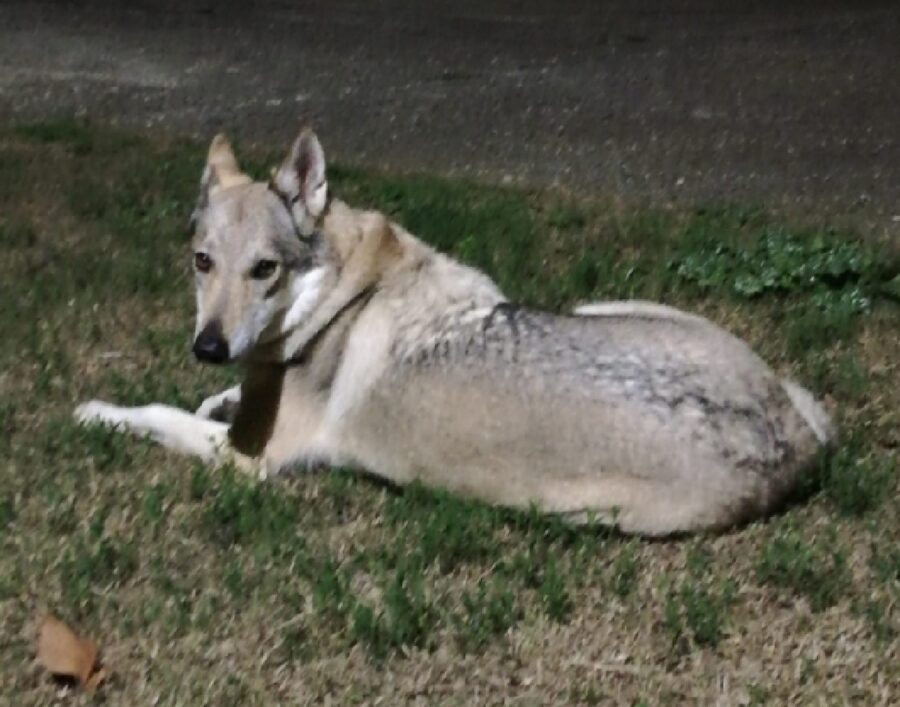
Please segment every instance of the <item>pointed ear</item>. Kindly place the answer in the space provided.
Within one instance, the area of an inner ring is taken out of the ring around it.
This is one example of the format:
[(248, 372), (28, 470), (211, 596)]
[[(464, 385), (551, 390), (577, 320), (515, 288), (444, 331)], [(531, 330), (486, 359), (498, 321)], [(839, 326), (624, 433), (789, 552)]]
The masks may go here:
[(326, 208), (327, 196), (326, 167), (324, 153), (316, 136), (310, 129), (304, 129), (294, 142), (289, 153), (283, 163), (273, 174), (272, 186), (290, 205), (294, 222), (302, 234), (309, 234), (314, 230), (316, 221)]
[(207, 206), (210, 196), (217, 191), (241, 184), (247, 184), (253, 182), (250, 177), (241, 172), (229, 142), (225, 135), (220, 133), (213, 138), (209, 148), (207, 160), (201, 179), (199, 196), (191, 219), (192, 229), (200, 212)]

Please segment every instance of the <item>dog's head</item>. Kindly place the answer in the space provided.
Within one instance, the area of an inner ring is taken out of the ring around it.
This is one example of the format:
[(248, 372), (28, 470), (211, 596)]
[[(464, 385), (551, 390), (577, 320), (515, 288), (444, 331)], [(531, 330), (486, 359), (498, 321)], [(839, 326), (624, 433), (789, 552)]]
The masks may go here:
[(263, 344), (269, 359), (286, 360), (298, 354), (309, 341), (402, 260), (405, 252), (391, 223), (379, 212), (360, 212), (328, 199), (324, 155), (316, 135), (305, 129), (293, 143), (283, 163), (274, 171), (268, 183), (256, 182), (241, 172), (227, 139), (220, 135), (213, 139), (201, 181), (200, 195), (192, 219), (197, 311), (194, 351), (199, 360), (220, 364), (245, 357)]
[(226, 137), (218, 135), (212, 141), (203, 173), (199, 198), (191, 220), (197, 307), (194, 353), (202, 361), (218, 364), (242, 358), (260, 342), (281, 334), (291, 319), (294, 325), (315, 308), (323, 294), (330, 269), (327, 262), (332, 250), (315, 228), (328, 203), (324, 153), (314, 133), (304, 130), (293, 144), (283, 164), (275, 170), (269, 183), (255, 182), (241, 171)]

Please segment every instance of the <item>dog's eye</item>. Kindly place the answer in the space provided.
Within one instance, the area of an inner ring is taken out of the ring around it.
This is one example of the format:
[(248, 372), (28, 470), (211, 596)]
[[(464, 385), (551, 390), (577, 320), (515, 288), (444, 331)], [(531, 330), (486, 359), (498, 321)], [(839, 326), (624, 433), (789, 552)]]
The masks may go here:
[(250, 272), (250, 276), (254, 279), (262, 280), (267, 279), (273, 275), (276, 269), (278, 264), (276, 261), (268, 260), (260, 260), (255, 264)]
[(208, 254), (201, 252), (194, 253), (194, 265), (197, 271), (204, 273), (208, 272), (212, 266), (212, 261)]

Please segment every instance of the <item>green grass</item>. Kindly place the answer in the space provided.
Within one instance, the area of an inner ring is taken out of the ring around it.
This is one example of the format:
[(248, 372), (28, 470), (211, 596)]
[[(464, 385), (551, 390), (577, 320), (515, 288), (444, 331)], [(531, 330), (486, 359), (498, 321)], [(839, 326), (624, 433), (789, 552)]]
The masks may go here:
[[(900, 687), (894, 656), (900, 628), (900, 535), (896, 451), (900, 443), (896, 247), (820, 225), (796, 224), (741, 206), (687, 209), (616, 206), (609, 201), (336, 165), (329, 171), (333, 192), (355, 205), (382, 209), (426, 241), (490, 273), (513, 298), (561, 311), (585, 300), (628, 297), (655, 299), (701, 312), (746, 338), (772, 365), (832, 399), (842, 434), (795, 505), (776, 518), (714, 537), (648, 543), (597, 528), (573, 529), (557, 519), (493, 508), (415, 486), (395, 490), (342, 470), (260, 482), (170, 455), (148, 442), (72, 424), (73, 404), (91, 396), (131, 404), (157, 400), (192, 408), (206, 396), (233, 383), (237, 372), (198, 366), (188, 356), (193, 310), (186, 227), (205, 150), (196, 142), (139, 136), (66, 120), (0, 129), (0, 455), (0, 691), (0, 703), (48, 704), (58, 689), (33, 665), (33, 622), (50, 610), (101, 642), (114, 676), (99, 697), (113, 704), (227, 704), (405, 702), (469, 704), (520, 698), (538, 703), (812, 702), (839, 683), (864, 702), (876, 700), (875, 686)], [(736, 664), (760, 668), (733, 678), (734, 695), (722, 696), (710, 675), (733, 675)], [(252, 172), (264, 176), (277, 153), (258, 151), (246, 156)], [(807, 646), (825, 649), (812, 661)]]
[(461, 597), (462, 609), (454, 617), (457, 640), (463, 651), (476, 653), (490, 642), (503, 634), (517, 623), (521, 618), (521, 610), (517, 604), (516, 594), (503, 576), (497, 576), (490, 581), (480, 580), (475, 590), (466, 590)]
[(760, 581), (805, 597), (809, 602), (813, 611), (821, 611), (833, 605), (845, 595), (850, 580), (846, 552), (838, 542), (834, 530), (812, 541), (805, 540), (799, 531), (789, 526), (784, 528), (779, 528), (769, 542), (763, 547), (758, 564), (758, 574)]
[[(668, 590), (664, 612), (664, 625), (672, 637), (673, 645), (684, 639), (691, 640), (696, 647), (715, 647), (723, 637), (728, 609), (734, 592), (733, 585), (729, 582), (723, 582), (721, 588), (709, 588), (690, 579)], [(692, 645), (685, 645), (684, 650), (691, 650)]]

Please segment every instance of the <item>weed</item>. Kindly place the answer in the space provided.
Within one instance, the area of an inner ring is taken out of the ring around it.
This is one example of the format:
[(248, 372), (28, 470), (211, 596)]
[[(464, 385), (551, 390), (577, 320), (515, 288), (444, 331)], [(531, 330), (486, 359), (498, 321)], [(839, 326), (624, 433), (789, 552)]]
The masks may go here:
[(516, 550), (511, 556), (498, 564), (497, 571), (499, 575), (507, 577), (509, 581), (518, 583), (525, 588), (535, 589), (541, 585), (541, 568), (544, 557), (538, 556), (533, 545), (526, 551)]
[(792, 306), (788, 309), (784, 331), (786, 347), (790, 356), (798, 357), (808, 352), (827, 348), (835, 342), (848, 340), (855, 331), (858, 315), (868, 309), (868, 300), (859, 296), (858, 290), (850, 289), (836, 295), (831, 293), (818, 297), (812, 297)]
[(187, 387), (161, 378), (152, 371), (148, 371), (143, 374), (135, 374), (125, 376), (114, 372), (110, 375), (108, 383), (113, 397), (122, 405), (140, 405), (149, 400), (166, 400), (169, 405), (190, 409), (194, 402), (195, 397), (199, 397), (194, 391)]
[(499, 511), (484, 504), (469, 502), (445, 492), (428, 490), (420, 484), (409, 485), (398, 495), (389, 499), (385, 507), (385, 519), (389, 524), (406, 527), (406, 532), (415, 543), (420, 558), (426, 566), (436, 561), (441, 572), (445, 574), (450, 572), (461, 563), (478, 561), (490, 556), (496, 550), (492, 538), (499, 523)]
[(711, 240), (705, 235), (692, 243), (687, 240), (681, 252), (671, 259), (670, 266), (683, 282), (691, 283), (702, 291), (718, 291), (743, 299), (753, 299), (775, 294), (792, 298), (785, 311), (784, 326), (787, 351), (793, 356), (828, 347), (839, 341), (845, 341), (855, 332), (859, 315), (869, 311), (873, 298), (883, 294), (884, 283), (896, 272), (896, 264), (880, 262), (871, 251), (860, 244), (819, 233), (804, 237), (779, 229), (765, 227), (749, 244)]
[(335, 515), (339, 519), (343, 519), (358, 497), (357, 488), (357, 476), (348, 470), (338, 469), (331, 469), (324, 480), (325, 498), (329, 501)]
[(332, 559), (327, 558), (319, 564), (313, 578), (312, 593), (313, 606), (318, 613), (332, 620), (342, 621), (349, 613), (355, 610), (357, 603), (350, 589), (349, 579)]
[(222, 582), (225, 588), (233, 598), (239, 598), (244, 596), (245, 587), (244, 574), (243, 569), (239, 561), (235, 558), (228, 563), (223, 571)]
[[(18, 202), (27, 193), (29, 184), (21, 176), (28, 171), (28, 160), (26, 155), (18, 152), (7, 150), (0, 150), (0, 205), (12, 205)], [(7, 237), (11, 232), (6, 225), (10, 223), (4, 213), (3, 223), (4, 227), (0, 229), (0, 233), (3, 237), (0, 241), (3, 245), (15, 246), (15, 240)], [(11, 227), (13, 233), (16, 227)]]
[(80, 612), (91, 611), (94, 595), (126, 581), (138, 568), (138, 549), (131, 541), (103, 537), (96, 541), (82, 539), (76, 542), (67, 550), (60, 567), (60, 580), (67, 603)]
[[(814, 291), (842, 290), (849, 284), (854, 285), (869, 279), (879, 280), (874, 257), (859, 244), (827, 238), (820, 234), (810, 239), (802, 239), (781, 229), (766, 228), (750, 247), (741, 247), (719, 241), (703, 245), (702, 249), (689, 251), (673, 259), (672, 264), (681, 278), (702, 288), (728, 290), (738, 297), (751, 298), (770, 293), (789, 293), (801, 291)], [(859, 298), (854, 305), (864, 309), (869, 303)]]
[(37, 243), (38, 239), (37, 233), (32, 225), (28, 223), (16, 222), (0, 220), (0, 244), (7, 248), (27, 248), (32, 247)]
[(576, 685), (571, 688), (569, 695), (569, 703), (574, 704), (585, 705), (592, 706), (609, 704), (613, 701), (612, 696), (605, 692), (596, 684), (591, 684), (584, 686), (580, 685)]
[(894, 585), (895, 589), (900, 590), (900, 548), (890, 546), (883, 549), (880, 546), (873, 543), (871, 550), (871, 565), (874, 570), (876, 577), (883, 583), (890, 585)]
[(548, 211), (545, 217), (547, 224), (562, 231), (568, 231), (583, 228), (587, 223), (587, 217), (577, 205), (557, 205)]
[(230, 674), (226, 677), (224, 687), (221, 696), (221, 704), (225, 707), (239, 707), (256, 702), (253, 698), (252, 689), (237, 675)]
[(192, 468), (188, 487), (189, 498), (194, 501), (198, 501), (204, 498), (210, 492), (213, 487), (213, 479), (207, 467), (200, 463), (195, 463)]
[(412, 646), (420, 646), (424, 645), (435, 619), (435, 612), (426, 597), (424, 577), (420, 566), (412, 565), (398, 567), (384, 589), (383, 599), (384, 603), (385, 635), (389, 646), (396, 647), (407, 645)]
[(718, 595), (701, 586), (686, 582), (681, 588), (680, 592), (686, 626), (690, 629), (695, 642), (700, 645), (716, 645), (722, 634), (725, 613), (732, 600), (734, 593), (734, 588), (731, 582), (725, 580)]
[(391, 651), (405, 647), (420, 647), (425, 645), (438, 619), (437, 611), (426, 596), (424, 576), (420, 565), (414, 562), (399, 565), (386, 581), (383, 590), (383, 607), (380, 612), (363, 603), (354, 602), (351, 611), (351, 637), (356, 641), (366, 645), (373, 657), (381, 659)]
[(480, 580), (475, 591), (465, 591), (462, 596), (462, 611), (453, 615), (452, 620), (456, 627), (456, 637), (462, 649), (467, 652), (476, 652), (480, 650), (496, 636), (504, 633), (520, 619), (521, 611), (517, 605), (515, 596), (502, 578), (495, 577), (490, 581)]
[(565, 578), (556, 561), (551, 557), (546, 557), (541, 571), (541, 580), (537, 590), (539, 601), (545, 613), (552, 619), (559, 622), (564, 622), (568, 619), (573, 607), (572, 601), (566, 586)]
[[(149, 625), (159, 621), (163, 623), (169, 636), (174, 637), (182, 634), (190, 627), (194, 605), (194, 598), (191, 586), (181, 578), (175, 579), (168, 571), (160, 556), (156, 555), (149, 560), (151, 577), (159, 600), (144, 616), (145, 622)], [(147, 613), (155, 614), (152, 618)]]
[(285, 662), (291, 662), (311, 659), (313, 654), (310, 642), (309, 629), (297, 620), (288, 622), (280, 628), (280, 651)]
[(45, 451), (50, 455), (58, 455), (62, 458), (85, 458), (92, 462), (93, 467), (102, 472), (128, 468), (134, 460), (136, 448), (140, 447), (140, 441), (127, 438), (122, 434), (101, 426), (80, 427), (71, 418), (69, 414), (62, 418), (53, 419), (47, 424), (45, 432)]
[(825, 453), (822, 468), (823, 486), (830, 501), (843, 513), (849, 515), (860, 515), (877, 507), (888, 498), (895, 479), (895, 457), (890, 454), (878, 454), (867, 448), (864, 442), (858, 435), (844, 439), (833, 453)]
[(578, 300), (584, 300), (591, 296), (596, 290), (601, 281), (601, 268), (602, 260), (593, 253), (589, 253), (578, 259), (570, 268), (568, 275), (568, 294)]
[(690, 548), (686, 560), (687, 569), (691, 577), (695, 579), (700, 580), (707, 576), (713, 566), (713, 556), (709, 548), (704, 545), (702, 541), (695, 541)]
[(47, 144), (58, 143), (64, 145), (76, 155), (83, 156), (91, 152), (94, 145), (95, 133), (87, 122), (64, 118), (43, 122), (19, 125), (15, 129), (15, 134), (22, 138), (33, 143), (42, 143)]
[(77, 527), (79, 521), (75, 508), (75, 498), (70, 494), (65, 492), (58, 486), (54, 485), (44, 489), (43, 496), (48, 508), (46, 521), (48, 529), (55, 534), (64, 536), (73, 532)]
[(869, 391), (869, 373), (854, 352), (850, 351), (841, 352), (835, 356), (829, 356), (827, 352), (807, 352), (804, 363), (813, 388), (823, 394), (827, 393), (839, 399), (854, 403), (862, 402)]
[(217, 475), (217, 482), (210, 489), (211, 500), (204, 512), (204, 524), (211, 537), (225, 547), (244, 544), (261, 549), (268, 553), (287, 551), (296, 540), (298, 513), (296, 503), (281, 490), (271, 485), (248, 479), (232, 469), (226, 469)]
[(351, 616), (350, 635), (355, 642), (367, 646), (371, 655), (377, 659), (383, 659), (386, 655), (389, 648), (381, 618), (371, 606), (362, 603), (358, 603), (353, 606)]
[(616, 595), (622, 598), (626, 597), (634, 590), (637, 581), (638, 567), (637, 545), (633, 542), (629, 542), (624, 545), (613, 563), (613, 590)]
[(787, 526), (778, 530), (772, 538), (763, 548), (757, 567), (757, 576), (762, 582), (806, 596), (813, 611), (821, 611), (835, 604), (846, 591), (849, 581), (849, 572), (844, 551), (837, 544), (833, 537), (814, 544), (806, 543), (793, 528)]
[(885, 278), (880, 285), (879, 294), (896, 302), (900, 301), (900, 274), (896, 274), (892, 279)]
[(19, 588), (22, 584), (23, 578), (18, 566), (14, 565), (6, 565), (0, 564), (0, 601), (4, 601), (16, 597), (19, 592)]
[(6, 449), (10, 445), (15, 427), (15, 416), (16, 408), (11, 402), (0, 404), (0, 450)]
[(864, 618), (869, 627), (874, 639), (884, 646), (898, 636), (898, 626), (894, 619), (893, 603), (888, 603), (872, 597), (868, 597), (860, 600), (853, 609)]
[(164, 484), (156, 483), (144, 490), (142, 507), (144, 515), (151, 524), (156, 525), (160, 524), (166, 517), (166, 511), (164, 504), (167, 490)]
[(16, 511), (15, 502), (13, 496), (7, 492), (0, 496), (0, 530), (4, 530), (9, 525), (16, 519)]
[(749, 700), (748, 707), (761, 707), (769, 702), (769, 690), (757, 683), (751, 683), (747, 685), (746, 689)]
[(732, 581), (723, 581), (717, 590), (693, 580), (687, 580), (677, 586), (671, 587), (667, 593), (663, 619), (663, 624), (673, 637), (673, 643), (683, 636), (689, 636), (697, 646), (717, 646), (722, 636), (728, 610), (733, 600), (735, 590)]

